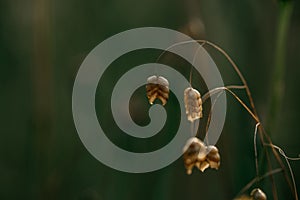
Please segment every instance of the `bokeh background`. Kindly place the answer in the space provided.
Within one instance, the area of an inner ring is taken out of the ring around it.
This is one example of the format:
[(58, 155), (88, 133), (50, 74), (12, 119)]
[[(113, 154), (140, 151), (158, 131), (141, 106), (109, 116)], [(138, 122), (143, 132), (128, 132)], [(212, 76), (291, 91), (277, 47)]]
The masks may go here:
[[(222, 161), (220, 170), (208, 170), (203, 173), (195, 170), (191, 176), (186, 175), (182, 158), (161, 170), (143, 174), (131, 174), (117, 171), (105, 166), (90, 155), (80, 141), (73, 122), (71, 106), (72, 88), (77, 71), (85, 57), (95, 46), (110, 36), (129, 29), (147, 26), (163, 27), (181, 31), (196, 39), (205, 39), (216, 43), (228, 52), (236, 62), (249, 83), (258, 111), (270, 134), (274, 143), (283, 148), (288, 156), (298, 157), (300, 150), (299, 120), (300, 106), (299, 84), (300, 68), (300, 1), (282, 1), (293, 6), (288, 23), (286, 40), (280, 52), (286, 56), (283, 69), (280, 73), (282, 80), (281, 104), (276, 113), (276, 120), (269, 123), (270, 104), (275, 83), (273, 74), (278, 58), (276, 54), (277, 35), (282, 2), (271, 0), (163, 0), (63, 0), (0, 1), (0, 106), (1, 110), (0, 123), (0, 199), (88, 199), (92, 200), (147, 199), (151, 200), (170, 199), (232, 199), (255, 175), (253, 142), (254, 122), (241, 106), (232, 98), (228, 97), (228, 110), (226, 123), (220, 139), (217, 144), (220, 151)], [(99, 83), (96, 99), (96, 108), (99, 119), (106, 118), (100, 123), (109, 130), (108, 137), (115, 143), (126, 149), (141, 152), (161, 147), (171, 140), (176, 129), (178, 120), (178, 101), (170, 99), (166, 108), (169, 114), (167, 125), (158, 136), (147, 141), (134, 139), (124, 136), (109, 117), (111, 115), (108, 104), (113, 85), (124, 72), (137, 64), (155, 61), (160, 52), (153, 50), (133, 52), (117, 60), (107, 73), (106, 78)], [(141, 125), (149, 123), (147, 112), (149, 107), (142, 87), (132, 96), (131, 113), (136, 123)], [(240, 84), (239, 79), (223, 56), (212, 49), (208, 49), (220, 69), (226, 84)], [(294, 199), (281, 173), (274, 176), (278, 192), (279, 199)], [(160, 61), (176, 68), (187, 77), (191, 68), (183, 62), (179, 62), (170, 55)], [(252, 187), (259, 186), (267, 193), (269, 199), (273, 199), (269, 178)], [(291, 161), (297, 185), (300, 188), (300, 161)], [(201, 87), (201, 76), (193, 75), (193, 82), (196, 87)], [(265, 158), (261, 158), (262, 170), (266, 170), (264, 163)], [(244, 92), (237, 92), (240, 97), (246, 100)], [(205, 87), (199, 90), (205, 92)], [(279, 167), (274, 163), (273, 168)]]

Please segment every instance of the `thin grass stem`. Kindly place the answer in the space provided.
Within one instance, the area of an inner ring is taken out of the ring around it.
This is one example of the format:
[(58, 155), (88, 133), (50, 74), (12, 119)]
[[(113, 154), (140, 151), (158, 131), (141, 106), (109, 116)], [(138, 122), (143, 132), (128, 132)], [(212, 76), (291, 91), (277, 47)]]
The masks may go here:
[(260, 124), (261, 123), (257, 123), (255, 127), (254, 136), (254, 145), (255, 159), (256, 174), (257, 178), (259, 175), (258, 161), (257, 152), (257, 148), (256, 139), (258, 127)]
[(279, 147), (273, 144), (265, 144), (263, 145), (267, 146), (277, 149), (282, 156), (284, 157), (287, 164), (290, 172), (290, 176), (291, 176), (294, 189), (295, 200), (298, 200), (297, 187), (295, 181), (294, 174), (291, 166), (289, 160), (297, 161), (300, 160), (300, 157), (294, 158), (286, 156), (285, 152)]

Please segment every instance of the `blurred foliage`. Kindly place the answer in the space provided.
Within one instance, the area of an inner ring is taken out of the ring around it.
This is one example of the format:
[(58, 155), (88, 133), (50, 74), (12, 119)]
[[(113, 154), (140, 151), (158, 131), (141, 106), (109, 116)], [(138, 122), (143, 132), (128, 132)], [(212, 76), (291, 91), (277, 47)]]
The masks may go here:
[[(260, 116), (266, 121), (270, 91), (273, 83), (271, 79), (274, 63), (275, 34), (279, 13), (278, 1), (272, 0), (261, 1), (257, 0), (231, 0), (227, 1), (215, 0), (155, 0), (149, 1), (125, 0), (67, 0), (63, 1), (37, 0), (27, 1), (0, 1), (0, 103), (1, 107), (0, 172), (0, 199), (88, 199), (92, 200), (137, 199), (232, 199), (255, 175), (253, 140), (254, 122), (234, 99), (228, 97), (228, 111), (226, 124), (221, 137), (217, 144), (221, 155), (221, 167), (218, 171), (208, 170), (203, 173), (196, 171), (190, 176), (186, 175), (182, 158), (162, 170), (143, 174), (130, 174), (116, 171), (100, 163), (90, 155), (80, 141), (73, 123), (71, 104), (72, 87), (78, 68), (87, 54), (99, 43), (109, 37), (122, 31), (138, 27), (151, 26), (163, 27), (181, 31), (197, 39), (207, 39), (219, 45), (229, 53), (238, 65), (248, 81)], [(272, 125), (272, 141), (283, 148), (287, 155), (296, 156), (300, 153), (298, 123), (300, 110), (298, 89), (300, 39), (300, 1), (294, 1), (294, 7), (287, 38), (285, 82), (285, 89), (277, 123)], [(112, 131), (110, 139), (121, 146), (136, 151), (145, 151), (149, 149), (158, 148), (172, 139), (172, 133), (177, 119), (178, 102), (170, 100), (167, 110), (170, 117), (163, 131), (153, 138), (154, 146), (148, 141), (134, 141), (130, 138), (123, 138), (112, 120), (103, 123)], [(111, 78), (99, 83), (96, 100), (98, 117), (104, 114), (111, 114), (106, 104), (109, 100), (112, 84), (116, 81), (120, 74), (136, 64), (155, 60), (159, 52), (135, 52), (122, 62), (122, 57), (115, 64), (122, 67), (107, 72)], [(212, 49), (208, 48), (220, 69), (226, 84), (239, 83), (239, 79), (224, 58)], [(275, 175), (280, 199), (291, 199), (291, 194), (281, 174)], [(146, 124), (149, 120), (146, 113), (141, 115), (132, 111), (134, 120), (139, 124)], [(292, 162), (298, 189), (300, 177), (300, 162)], [(260, 185), (272, 200), (269, 181), (265, 181)], [(143, 87), (134, 94), (137, 104), (143, 97)], [(188, 77), (189, 67), (180, 69), (184, 75)], [(195, 74), (193, 84), (201, 84), (199, 78)], [(145, 103), (138, 104), (141, 108), (147, 110), (149, 105)], [(162, 61), (179, 68), (174, 61)], [(240, 96), (245, 99), (245, 94), (241, 92)]]

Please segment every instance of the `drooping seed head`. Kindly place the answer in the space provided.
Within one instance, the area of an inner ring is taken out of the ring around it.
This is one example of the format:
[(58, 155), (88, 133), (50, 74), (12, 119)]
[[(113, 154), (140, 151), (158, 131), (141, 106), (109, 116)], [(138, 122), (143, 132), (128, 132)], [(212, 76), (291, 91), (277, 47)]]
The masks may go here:
[(267, 200), (267, 196), (266, 195), (263, 191), (258, 188), (256, 188), (252, 190), (250, 194), (251, 197), (255, 200)]
[(193, 87), (189, 87), (185, 89), (184, 94), (184, 100), (186, 112), (188, 120), (192, 122), (197, 119), (202, 118), (202, 102), (200, 93), (195, 89), (191, 88)]
[(161, 76), (154, 76), (156, 75), (149, 77), (147, 80), (146, 90), (147, 92), (147, 96), (150, 104), (152, 105), (155, 100), (155, 99), (159, 98), (162, 103), (162, 106), (166, 104), (169, 97), (169, 83), (167, 79)]
[(214, 146), (207, 146), (199, 139), (195, 137), (189, 139), (183, 149), (184, 155), (183, 153), (184, 162), (187, 172), (187, 174), (191, 174), (192, 172), (193, 167), (196, 166), (199, 170), (203, 172), (208, 168), (218, 169), (220, 165), (220, 156), (218, 152), (218, 149)]

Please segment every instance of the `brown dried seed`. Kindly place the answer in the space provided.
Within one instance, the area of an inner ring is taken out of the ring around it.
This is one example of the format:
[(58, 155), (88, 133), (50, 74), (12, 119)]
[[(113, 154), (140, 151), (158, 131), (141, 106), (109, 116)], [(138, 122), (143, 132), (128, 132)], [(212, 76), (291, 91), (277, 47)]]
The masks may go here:
[(217, 163), (221, 162), (220, 161), (220, 156), (218, 152), (218, 149), (214, 146), (211, 146), (207, 147), (207, 153), (208, 151), (207, 158), (208, 160), (213, 161)]
[(168, 80), (161, 76), (152, 76), (147, 79), (147, 83), (146, 87), (147, 95), (150, 104), (154, 104), (153, 103), (158, 97), (164, 106), (166, 104), (169, 97), (169, 85)]
[(205, 147), (204, 143), (199, 140), (199, 139), (195, 137), (190, 139), (189, 139), (186, 144), (183, 151), (184, 151), (184, 156), (185, 160), (189, 160), (198, 161), (199, 157), (199, 152), (204, 151)]
[(183, 150), (184, 152), (183, 159), (184, 157), (184, 162), (187, 172), (187, 174), (191, 174), (192, 172), (193, 167), (195, 166), (202, 172), (209, 167), (214, 169), (218, 169), (220, 165), (220, 156), (218, 152), (218, 149), (214, 146), (209, 146), (207, 147), (202, 141), (195, 137), (193, 137), (188, 140)]
[(214, 146), (210, 145), (207, 147), (207, 152), (213, 154), (218, 153), (218, 149)]
[(217, 154), (208, 154), (207, 157), (208, 160), (211, 161), (218, 163), (220, 162), (220, 157), (219, 153), (215, 153)]
[(167, 103), (167, 99), (161, 96), (157, 96), (158, 100), (159, 98), (162, 103), (162, 105), (165, 105)]
[(266, 195), (263, 191), (258, 188), (256, 188), (252, 190), (250, 194), (251, 198), (252, 196), (254, 200), (267, 200), (267, 196)]
[(184, 99), (186, 111), (187, 116), (189, 121), (193, 122), (193, 121), (197, 119), (202, 118), (202, 102), (200, 93), (195, 89), (191, 88), (193, 87), (189, 87), (185, 89), (184, 94)]
[(208, 160), (210, 167), (210, 168), (214, 169), (218, 169), (220, 165), (220, 162), (217, 162)]
[(187, 169), (187, 173), (189, 176), (192, 172), (193, 165), (191, 168)]
[(206, 170), (204, 169), (206, 169), (210, 166), (208, 162), (207, 161), (203, 161), (202, 163), (201, 161), (200, 167), (198, 167), (199, 170), (203, 172)]
[(207, 159), (209, 163), (211, 168), (216, 169), (218, 169), (220, 165), (220, 156), (218, 152), (218, 149), (214, 146), (208, 146), (207, 149), (208, 154), (207, 155)]
[(189, 139), (183, 149), (184, 155), (183, 155), (185, 167), (187, 171), (187, 174), (191, 174), (192, 172), (193, 167), (199, 163), (199, 152), (204, 151), (206, 150), (205, 145), (202, 141), (195, 137)]

